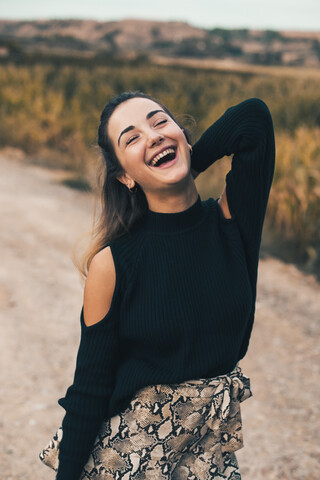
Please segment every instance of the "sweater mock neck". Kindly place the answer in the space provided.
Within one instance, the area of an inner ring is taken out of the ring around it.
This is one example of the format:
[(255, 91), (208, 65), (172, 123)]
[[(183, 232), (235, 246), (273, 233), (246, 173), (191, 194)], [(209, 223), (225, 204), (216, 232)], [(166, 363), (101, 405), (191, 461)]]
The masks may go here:
[(153, 232), (162, 233), (178, 233), (193, 227), (204, 219), (205, 215), (205, 211), (199, 193), (196, 202), (185, 210), (178, 212), (170, 213), (156, 212), (149, 209), (148, 210), (146, 215), (145, 224), (146, 229)]

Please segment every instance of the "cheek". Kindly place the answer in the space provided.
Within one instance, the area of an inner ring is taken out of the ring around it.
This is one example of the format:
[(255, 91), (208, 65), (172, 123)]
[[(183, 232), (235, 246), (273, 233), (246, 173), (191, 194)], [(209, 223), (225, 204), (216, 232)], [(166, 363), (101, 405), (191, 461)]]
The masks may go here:
[(180, 142), (179, 142), (184, 151), (189, 152), (189, 148), (187, 140), (184, 134), (182, 133), (180, 137)]
[(165, 132), (164, 132), (167, 136), (172, 138), (179, 142), (180, 146), (185, 145), (183, 146), (187, 146), (187, 141), (185, 136), (182, 130), (178, 126), (174, 125), (172, 125), (172, 127)]
[(188, 142), (185, 135), (183, 131), (179, 128), (179, 133), (177, 134), (179, 137), (181, 143), (185, 144), (186, 147), (188, 144)]
[(132, 172), (136, 171), (137, 167), (139, 170), (144, 163), (144, 156), (145, 152), (142, 144), (137, 143), (136, 145), (132, 145), (123, 156), (123, 162), (122, 162), (125, 166), (125, 167), (128, 172)]

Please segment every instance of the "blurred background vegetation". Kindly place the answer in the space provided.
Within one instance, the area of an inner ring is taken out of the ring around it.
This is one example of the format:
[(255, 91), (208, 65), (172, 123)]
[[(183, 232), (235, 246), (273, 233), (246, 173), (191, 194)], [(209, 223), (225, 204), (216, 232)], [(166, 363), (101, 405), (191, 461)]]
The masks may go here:
[[(261, 254), (269, 253), (289, 262), (293, 262), (306, 271), (316, 273), (320, 279), (320, 101), (319, 78), (306, 73), (297, 75), (267, 73), (266, 69), (259, 71), (236, 72), (178, 66), (154, 65), (142, 56), (130, 61), (112, 59), (96, 62), (54, 58), (38, 58), (28, 64), (13, 62), (0, 63), (0, 148), (11, 146), (23, 150), (31, 161), (55, 168), (65, 168), (74, 176), (69, 179), (71, 186), (87, 189), (94, 188), (96, 171), (100, 161), (99, 152), (96, 145), (96, 136), (100, 113), (110, 97), (124, 91), (140, 89), (159, 99), (181, 119), (186, 113), (195, 119), (194, 125), (187, 116), (187, 126), (191, 128), (194, 140), (230, 106), (250, 97), (259, 97), (267, 103), (273, 117), (276, 139), (276, 168), (266, 216)], [(196, 180), (202, 198), (219, 197), (231, 162), (231, 158), (218, 161)]]

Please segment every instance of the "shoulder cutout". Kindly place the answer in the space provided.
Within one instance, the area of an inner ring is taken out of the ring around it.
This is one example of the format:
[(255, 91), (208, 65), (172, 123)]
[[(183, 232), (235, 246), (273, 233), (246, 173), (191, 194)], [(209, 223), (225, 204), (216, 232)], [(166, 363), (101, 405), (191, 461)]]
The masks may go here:
[(116, 282), (116, 271), (110, 246), (109, 245), (95, 255), (90, 265), (84, 289), (83, 312), (84, 321), (86, 326), (90, 326), (96, 324), (105, 317), (110, 309), (115, 288)]

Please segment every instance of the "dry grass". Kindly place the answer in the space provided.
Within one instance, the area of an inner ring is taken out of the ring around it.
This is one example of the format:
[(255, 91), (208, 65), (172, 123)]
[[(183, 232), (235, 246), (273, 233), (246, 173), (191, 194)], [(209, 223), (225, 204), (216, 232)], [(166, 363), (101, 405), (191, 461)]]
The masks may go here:
[[(96, 144), (96, 134), (101, 110), (110, 97), (123, 91), (139, 89), (150, 93), (164, 103), (176, 114), (191, 114), (195, 119), (194, 140), (231, 105), (249, 97), (261, 97), (269, 106), (275, 126), (277, 155), (275, 175), (268, 208), (266, 222), (275, 241), (290, 245), (294, 259), (304, 262), (316, 270), (320, 265), (320, 113), (319, 71), (284, 67), (259, 67), (222, 62), (184, 60), (181, 66), (176, 58), (174, 67), (151, 64), (134, 68), (127, 65), (89, 68), (55, 64), (26, 66), (9, 65), (0, 67), (0, 147), (8, 146), (18, 148), (26, 152), (36, 163), (75, 172), (77, 183), (83, 185), (94, 177), (99, 155)], [(220, 195), (229, 166), (226, 162), (217, 162), (210, 173), (199, 180), (200, 190), (206, 195)], [(164, 61), (155, 57), (156, 62)]]

